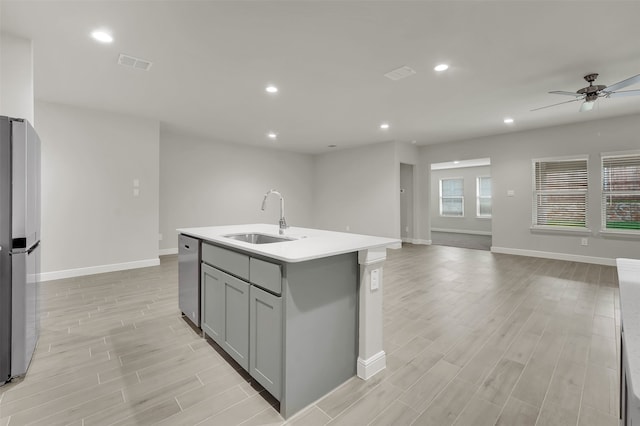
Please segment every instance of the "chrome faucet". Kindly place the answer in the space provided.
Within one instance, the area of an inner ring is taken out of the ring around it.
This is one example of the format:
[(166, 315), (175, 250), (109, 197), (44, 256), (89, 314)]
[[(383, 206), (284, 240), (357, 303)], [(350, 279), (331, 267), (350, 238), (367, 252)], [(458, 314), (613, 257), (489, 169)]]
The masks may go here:
[(270, 194), (276, 194), (280, 199), (280, 209), (279, 230), (279, 235), (283, 235), (285, 230), (289, 227), (286, 222), (284, 214), (284, 199), (282, 195), (277, 190), (272, 189), (265, 194), (262, 204), (261, 209), (263, 212), (266, 207), (266, 203), (267, 199)]

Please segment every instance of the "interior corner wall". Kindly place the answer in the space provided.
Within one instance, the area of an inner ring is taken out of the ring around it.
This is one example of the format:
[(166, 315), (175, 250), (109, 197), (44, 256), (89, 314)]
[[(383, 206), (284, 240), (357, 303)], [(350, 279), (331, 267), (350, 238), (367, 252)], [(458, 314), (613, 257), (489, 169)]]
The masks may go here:
[(177, 250), (177, 228), (253, 223), (277, 224), (280, 216), (280, 205), (277, 197), (271, 195), (264, 212), (260, 208), (263, 197), (270, 189), (275, 189), (283, 194), (285, 201), (285, 217), (291, 227), (312, 227), (312, 193), (313, 163), (311, 155), (294, 153), (243, 145), (226, 143), (184, 134), (162, 128), (160, 139), (160, 231), (163, 236), (160, 246), (161, 253), (171, 253)]
[[(36, 106), (38, 121), (35, 127), (42, 142), (42, 281), (52, 279), (147, 266), (158, 264), (159, 192), (159, 125), (157, 121), (118, 114), (37, 101)], [(136, 188), (139, 192), (138, 197), (134, 193)]]
[(25, 118), (33, 125), (35, 116), (34, 107), (33, 62), (33, 53), (32, 44), (30, 40), (3, 33), (1, 34), (0, 42), (0, 114), (17, 118)]
[[(431, 171), (430, 205), (431, 225), (432, 231), (456, 232), (491, 235), (491, 218), (478, 218), (476, 207), (476, 178), (482, 176), (491, 176), (491, 166), (480, 166), (478, 167), (470, 167), (435, 170)], [(448, 217), (440, 216), (439, 185), (440, 180), (447, 178), (463, 178), (464, 196), (464, 217)]]
[(314, 192), (313, 207), (315, 227), (321, 229), (396, 238), (400, 238), (399, 162), (395, 142), (386, 142), (366, 146), (314, 155)]
[[(602, 152), (638, 150), (638, 123), (640, 115), (632, 115), (599, 120), (594, 113), (591, 120), (573, 124), (505, 134), (452, 143), (421, 146), (421, 162), (425, 167), (433, 163), (491, 157), (492, 195), (492, 247), (493, 251), (613, 264), (613, 259), (620, 257), (640, 258), (639, 239), (605, 237), (600, 234), (600, 158)], [(531, 231), (532, 203), (532, 159), (573, 155), (589, 155), (588, 225), (592, 232), (588, 237), (588, 246), (581, 246), (582, 235), (552, 233), (536, 233)], [(506, 191), (513, 191), (513, 196), (508, 196)]]

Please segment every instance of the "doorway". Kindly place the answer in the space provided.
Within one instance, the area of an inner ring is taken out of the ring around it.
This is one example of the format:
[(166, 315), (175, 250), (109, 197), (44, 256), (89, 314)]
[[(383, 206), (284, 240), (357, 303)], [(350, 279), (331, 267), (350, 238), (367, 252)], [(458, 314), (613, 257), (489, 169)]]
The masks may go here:
[(400, 234), (403, 242), (412, 243), (414, 242), (414, 171), (414, 166), (410, 164), (400, 163)]
[(489, 158), (454, 161), (431, 164), (430, 213), (431, 221), (431, 241), (433, 245), (441, 245), (482, 250), (490, 250), (492, 243), (492, 200), (491, 163)]

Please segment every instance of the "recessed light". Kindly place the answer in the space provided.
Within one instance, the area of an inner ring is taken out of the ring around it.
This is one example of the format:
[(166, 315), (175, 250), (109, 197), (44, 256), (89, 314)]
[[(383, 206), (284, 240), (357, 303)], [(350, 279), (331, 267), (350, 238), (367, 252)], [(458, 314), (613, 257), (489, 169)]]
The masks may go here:
[(449, 65), (445, 64), (440, 64), (434, 67), (435, 72), (436, 71), (441, 72), (447, 70), (449, 67)]
[(507, 118), (504, 118), (503, 122), (506, 124), (510, 124), (514, 123), (514, 119), (510, 117), (505, 117)]
[(269, 132), (267, 135), (267, 137), (273, 140), (277, 139), (277, 133), (273, 132)]
[(455, 164), (459, 164), (461, 162), (457, 160), (456, 160), (452, 162)]
[(113, 42), (113, 37), (108, 33), (102, 30), (96, 30), (91, 33), (91, 35), (95, 40), (100, 42), (103, 43), (109, 43)]
[(276, 86), (272, 85), (267, 85), (265, 89), (267, 93), (276, 93), (278, 92), (278, 88)]
[(390, 127), (388, 123), (384, 123), (380, 124), (380, 129), (385, 130), (389, 129), (389, 127)]

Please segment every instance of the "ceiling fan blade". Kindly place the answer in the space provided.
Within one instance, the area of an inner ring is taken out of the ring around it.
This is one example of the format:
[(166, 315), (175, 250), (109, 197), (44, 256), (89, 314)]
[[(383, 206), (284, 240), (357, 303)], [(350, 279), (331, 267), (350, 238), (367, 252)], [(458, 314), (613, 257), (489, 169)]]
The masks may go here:
[(618, 90), (636, 83), (640, 83), (640, 74), (637, 75), (629, 78), (609, 86), (606, 89), (607, 92), (614, 92)]
[(615, 98), (613, 97), (618, 97), (635, 96), (640, 95), (640, 90), (630, 90), (626, 91), (621, 91), (609, 93), (606, 97)]
[(551, 91), (550, 94), (554, 94), (567, 95), (569, 96), (580, 97), (585, 95), (578, 93), (574, 92), (562, 91)]
[(573, 102), (580, 101), (584, 99), (584, 97), (579, 98), (581, 99), (575, 99), (558, 103), (534, 109), (530, 110), (532, 111), (535, 111), (548, 108), (551, 107), (564, 104)]

